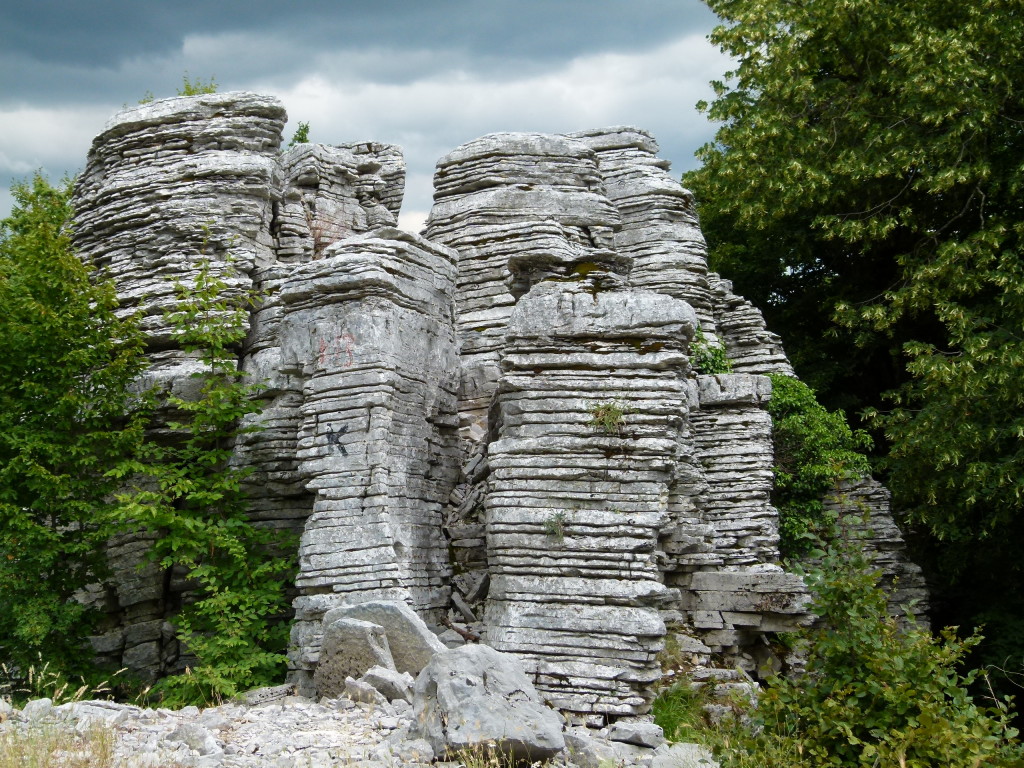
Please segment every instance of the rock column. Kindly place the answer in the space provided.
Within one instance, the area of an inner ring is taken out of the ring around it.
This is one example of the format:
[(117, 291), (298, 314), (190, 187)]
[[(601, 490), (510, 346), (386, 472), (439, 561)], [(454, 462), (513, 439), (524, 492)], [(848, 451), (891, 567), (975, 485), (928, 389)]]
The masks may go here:
[(439, 515), (457, 476), (456, 412), (457, 356), (452, 322), (457, 255), (452, 251), (391, 227), (349, 238), (328, 248), (323, 259), (298, 266), (281, 290), (281, 371), (303, 379), (302, 420), (298, 436), (299, 472), (316, 498), (300, 542), (292, 663), (300, 681), (318, 659), (321, 617), (331, 607), (377, 599), (406, 601), (427, 617), (448, 608), (450, 567)]
[[(165, 314), (177, 305), (176, 284), (191, 285), (203, 263), (227, 284), (225, 299), (237, 299), (254, 287), (253, 272), (275, 260), (270, 232), (278, 152), (286, 116), (283, 106), (275, 98), (246, 93), (228, 93), (167, 99), (127, 109), (114, 116), (95, 139), (75, 191), (75, 244), (82, 258), (94, 263), (115, 281), (122, 313), (139, 313), (146, 336), (150, 367), (139, 386), (189, 398), (197, 384), (189, 375), (202, 369), (198, 361), (179, 347)], [(99, 601), (110, 617), (109, 631), (94, 639), (94, 647), (105, 662), (128, 667), (139, 676), (150, 677), (176, 669), (178, 651), (172, 627), (167, 623), (189, 585), (182, 572), (166, 573), (144, 560), (151, 543), (146, 535), (128, 535), (111, 542), (109, 553), (115, 578)]]
[(656, 657), (666, 630), (658, 609), (674, 597), (662, 584), (656, 553), (658, 537), (667, 519), (667, 500), (687, 411), (686, 350), (696, 322), (691, 307), (667, 296), (624, 290), (600, 291), (586, 278), (573, 282), (540, 282), (520, 301), (511, 317), (502, 362), (503, 373), (497, 400), (497, 441), (490, 444), (490, 492), (486, 499), (488, 547), (491, 581), (486, 617), (488, 644), (518, 654), (553, 705), (594, 722), (648, 711), (653, 694), (650, 686), (661, 676)]

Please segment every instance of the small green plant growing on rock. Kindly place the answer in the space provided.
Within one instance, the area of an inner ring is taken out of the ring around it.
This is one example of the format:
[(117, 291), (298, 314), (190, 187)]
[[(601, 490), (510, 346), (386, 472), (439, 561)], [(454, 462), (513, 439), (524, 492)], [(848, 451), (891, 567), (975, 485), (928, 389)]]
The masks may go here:
[(562, 511), (558, 511), (549, 516), (544, 522), (544, 528), (545, 534), (553, 538), (559, 543), (564, 542), (565, 528), (565, 524), (567, 520), (566, 514)]
[(628, 411), (615, 401), (595, 404), (589, 411), (592, 417), (587, 425), (605, 433), (620, 435), (625, 416)]
[(309, 122), (299, 122), (295, 132), (288, 144), (288, 147), (292, 147), (298, 145), (298, 144), (309, 143), (309, 134), (310, 126)]
[(191, 96), (217, 93), (218, 87), (213, 76), (206, 83), (200, 78), (191, 79), (187, 71), (183, 74), (183, 86), (177, 90), (177, 96)]
[(698, 329), (690, 345), (690, 363), (695, 373), (709, 375), (728, 373), (732, 372), (732, 365), (727, 355), (724, 343), (719, 338), (716, 344), (711, 344), (702, 330)]

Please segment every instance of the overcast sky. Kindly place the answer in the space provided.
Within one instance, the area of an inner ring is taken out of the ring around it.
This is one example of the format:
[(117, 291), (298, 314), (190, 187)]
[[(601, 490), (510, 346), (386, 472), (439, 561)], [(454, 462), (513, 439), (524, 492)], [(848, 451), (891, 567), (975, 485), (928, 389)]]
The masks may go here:
[(0, 0), (0, 217), (10, 212), (9, 183), (42, 168), (53, 179), (82, 169), (90, 142), (114, 112), (151, 92), (157, 97), (174, 96), (186, 71), (193, 78), (215, 78), (219, 91), (252, 90), (279, 96), (289, 113), (288, 139), (299, 121), (310, 122), (310, 140), (327, 143), (374, 140), (402, 145), (409, 170), (402, 224), (415, 230), (431, 206), (433, 166), (442, 155), (466, 141), (494, 131), (565, 132), (610, 125), (636, 125), (653, 131), (676, 175), (696, 164), (692, 154), (714, 131), (693, 106), (710, 95), (709, 80), (722, 77), (729, 61), (705, 40), (717, 18), (698, 0), (294, 0)]

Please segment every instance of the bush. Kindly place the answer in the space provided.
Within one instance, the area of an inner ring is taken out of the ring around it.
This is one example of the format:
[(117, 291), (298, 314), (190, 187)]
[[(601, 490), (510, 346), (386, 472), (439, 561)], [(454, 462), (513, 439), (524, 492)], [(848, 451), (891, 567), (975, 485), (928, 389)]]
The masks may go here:
[(249, 473), (230, 464), (241, 418), (260, 411), (254, 396), (259, 386), (238, 371), (235, 350), (244, 340), (248, 303), (224, 299), (226, 283), (204, 262), (193, 286), (178, 285), (179, 308), (169, 316), (184, 351), (197, 355), (206, 369), (193, 375), (202, 380), (199, 398), (192, 400), (171, 396), (168, 401), (181, 415), (182, 421), (167, 423), (174, 437), (169, 443), (148, 442), (136, 461), (123, 463), (113, 474), (133, 480), (136, 486), (119, 496), (121, 519), (158, 533), (151, 555), (166, 569), (183, 565), (197, 586), (197, 597), (172, 620), (186, 649), (197, 657), (199, 663), (184, 674), (163, 679), (154, 689), (170, 704), (211, 704), (253, 687), (276, 683), (283, 674), (288, 627), (280, 618), (288, 614), (285, 590), (294, 569), (293, 558), (279, 554), (296, 550), (280, 531), (256, 526), (248, 519), (242, 482)]
[[(992, 700), (989, 706), (977, 704), (967, 690), (980, 678), (977, 670), (962, 674), (959, 669), (966, 652), (981, 640), (976, 633), (961, 641), (950, 628), (935, 637), (920, 628), (901, 629), (899, 622), (887, 613), (885, 596), (861, 551), (841, 541), (822, 553), (821, 567), (805, 575), (815, 596), (813, 608), (821, 623), (807, 634), (808, 660), (806, 674), (795, 681), (778, 677), (761, 694), (754, 729), (721, 750), (726, 765), (812, 766), (939, 766), (962, 767), (1020, 765), (1024, 756), (1011, 724), (1010, 700)], [(784, 760), (752, 760), (769, 754), (790, 756)]]
[(205, 82), (200, 78), (191, 79), (187, 72), (183, 76), (183, 87), (177, 90), (177, 96), (190, 96), (216, 93), (218, 88), (217, 84), (212, 76), (208, 82)]
[(767, 408), (773, 422), (774, 471), (775, 485), (771, 500), (779, 511), (781, 541), (780, 548), (785, 556), (799, 555), (807, 551), (814, 535), (822, 533), (827, 525), (823, 500), (826, 495), (835, 490), (840, 482), (869, 471), (868, 458), (861, 452), (871, 447), (870, 437), (863, 430), (851, 430), (841, 412), (829, 412), (817, 402), (814, 391), (794, 377), (772, 374), (773, 394)]
[(31, 181), (11, 187), (15, 203), (11, 215), (0, 224), (0, 423), (0, 661), (8, 663), (13, 675), (25, 674), (40, 655), (68, 673), (82, 673), (89, 663), (84, 641), (94, 616), (74, 595), (104, 573), (104, 544), (111, 531), (108, 518), (116, 482), (104, 475), (109, 467), (137, 451), (143, 435), (143, 417), (129, 387), (145, 365), (140, 334), (133, 319), (119, 320), (113, 284), (96, 277), (74, 252), (70, 242), (71, 181), (53, 186), (37, 174)]

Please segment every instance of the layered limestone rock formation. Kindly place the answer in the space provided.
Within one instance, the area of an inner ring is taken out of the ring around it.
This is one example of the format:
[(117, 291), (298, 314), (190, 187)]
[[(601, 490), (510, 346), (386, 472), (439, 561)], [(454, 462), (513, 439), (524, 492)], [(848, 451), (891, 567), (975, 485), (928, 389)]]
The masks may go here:
[(323, 259), (298, 266), (282, 287), (281, 371), (302, 379), (303, 400), (297, 445), (298, 472), (316, 498), (300, 541), (295, 624), (292, 631), (296, 668), (310, 672), (317, 659), (320, 621), (327, 610), (354, 601), (385, 599), (405, 601), (435, 622), (448, 607), (450, 568), (440, 513), (457, 476), (456, 412), (457, 358), (452, 325), (456, 253), (417, 236), (389, 228), (347, 238), (327, 248)]
[(664, 295), (628, 290), (601, 291), (588, 279), (573, 283), (541, 282), (519, 301), (507, 330), (494, 429), (501, 436), (489, 446), (491, 477), (487, 501), (487, 544), (491, 585), (486, 617), (487, 641), (498, 649), (518, 653), (557, 708), (604, 717), (643, 713), (649, 706), (651, 684), (661, 676), (656, 654), (662, 649), (665, 627), (659, 611), (677, 597), (664, 586), (658, 562), (658, 538), (667, 521), (667, 501), (688, 404), (686, 349), (697, 322), (690, 305)]
[[(253, 520), (300, 534), (290, 657), (292, 679), (308, 689), (318, 661), (326, 613), (369, 600), (401, 600), (431, 623), (479, 620), (484, 642), (518, 655), (551, 703), (591, 725), (648, 712), (666, 635), (678, 626), (708, 649), (740, 658), (767, 633), (792, 628), (807, 619), (804, 585), (779, 566), (777, 513), (771, 505), (770, 373), (793, 374), (778, 339), (765, 329), (760, 313), (710, 271), (691, 196), (672, 179), (651, 135), (630, 127), (565, 134), (494, 134), (465, 144), (438, 161), (434, 204), (423, 237), (395, 230), (406, 170), (398, 147), (374, 142), (280, 148), (285, 112), (274, 98), (238, 93), (170, 99), (125, 110), (96, 138), (76, 194), (78, 247), (114, 278), (125, 312), (141, 312), (152, 366), (146, 380), (187, 397), (199, 363), (179, 347), (164, 314), (176, 304), (174, 282), (189, 286), (204, 263), (228, 283), (228, 301), (259, 291), (238, 365), (261, 383), (261, 411), (235, 445), (235, 461), (254, 470), (247, 481)], [(110, 544), (118, 578), (95, 597), (109, 612), (107, 631), (94, 642), (102, 658), (152, 676), (181, 667), (182, 661), (168, 621), (189, 585), (185, 573), (135, 569), (150, 544), (145, 536), (126, 536)], [(885, 565), (906, 591), (916, 585), (914, 569), (902, 568), (898, 537), (877, 487), (862, 485), (849, 491), (885, 531)], [(733, 373), (707, 375), (692, 368), (693, 343), (698, 334), (732, 358)]]

